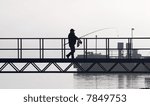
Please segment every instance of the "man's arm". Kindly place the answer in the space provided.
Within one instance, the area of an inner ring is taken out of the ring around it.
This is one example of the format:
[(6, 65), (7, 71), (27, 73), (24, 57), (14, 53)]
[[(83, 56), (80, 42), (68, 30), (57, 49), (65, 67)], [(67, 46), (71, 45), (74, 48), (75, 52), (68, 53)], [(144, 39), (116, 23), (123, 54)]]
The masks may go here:
[(76, 40), (79, 40), (79, 38), (75, 35)]

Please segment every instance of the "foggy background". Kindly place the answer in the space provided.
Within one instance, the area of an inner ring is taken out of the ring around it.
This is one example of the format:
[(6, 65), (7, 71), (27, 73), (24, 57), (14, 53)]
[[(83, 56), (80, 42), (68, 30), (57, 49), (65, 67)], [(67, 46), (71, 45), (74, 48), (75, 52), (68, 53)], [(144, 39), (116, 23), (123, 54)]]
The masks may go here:
[(107, 28), (112, 27), (116, 30), (108, 30), (102, 33), (108, 33), (100, 36), (103, 37), (117, 37), (118, 35), (121, 37), (130, 37), (130, 30), (133, 26), (135, 29), (134, 37), (142, 36), (150, 37), (150, 23), (149, 18), (150, 20), (150, 14), (149, 12), (150, 8), (149, 3), (150, 5), (150, 0), (0, 0), (0, 37), (67, 37), (69, 32), (70, 28), (75, 28), (77, 36), (81, 36), (89, 32), (102, 28)]

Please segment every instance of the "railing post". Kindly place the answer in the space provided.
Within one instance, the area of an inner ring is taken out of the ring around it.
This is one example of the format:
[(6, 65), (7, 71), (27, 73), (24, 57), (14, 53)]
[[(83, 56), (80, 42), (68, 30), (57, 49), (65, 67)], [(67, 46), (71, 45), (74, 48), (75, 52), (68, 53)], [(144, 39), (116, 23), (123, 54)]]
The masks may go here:
[(108, 59), (110, 56), (109, 57), (110, 53), (109, 43), (110, 39), (108, 37), (108, 46), (107, 44), (108, 48)]
[(41, 51), (42, 41), (40, 37), (39, 42), (39, 56), (41, 60), (42, 56), (41, 53), (42, 55)]
[(44, 38), (42, 38), (42, 59), (44, 59)]
[(22, 59), (22, 38), (17, 38), (17, 48), (18, 54), (17, 52), (18, 56), (17, 54), (18, 59)]
[(18, 38), (17, 40), (17, 56), (19, 60), (20, 56), (20, 50), (19, 52), (20, 47), (19, 49), (20, 45), (19, 42), (20, 42)]
[(20, 40), (20, 57), (22, 60), (22, 37)]
[(63, 38), (61, 38), (61, 54), (62, 60), (64, 58), (63, 53)]
[(109, 54), (110, 56), (110, 49), (109, 45), (110, 41), (110, 38), (106, 38), (106, 58), (109, 59), (110, 58)]
[(108, 54), (107, 47), (107, 37), (106, 39), (106, 59)]
[(86, 39), (86, 60), (87, 58), (87, 53), (88, 41), (86, 37)]
[(66, 42), (64, 37), (64, 54), (63, 52), (64, 56), (64, 60), (66, 57), (65, 58), (66, 53)]
[(86, 56), (86, 49), (85, 46), (86, 48), (85, 43), (85, 39), (83, 39), (83, 57), (85, 60)]

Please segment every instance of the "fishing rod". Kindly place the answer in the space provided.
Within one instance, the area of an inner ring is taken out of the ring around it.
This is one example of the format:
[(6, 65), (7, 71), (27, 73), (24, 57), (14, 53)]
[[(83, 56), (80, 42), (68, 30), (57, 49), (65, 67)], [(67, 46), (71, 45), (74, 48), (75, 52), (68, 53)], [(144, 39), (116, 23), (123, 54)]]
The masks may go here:
[[(91, 34), (101, 31), (108, 29), (115, 29), (113, 28), (102, 28), (104, 29), (99, 29), (86, 34), (80, 37), (79, 37), (79, 41), (78, 39), (79, 43), (83, 44), (82, 43), (82, 40), (81, 42), (80, 38), (82, 38)], [(69, 44), (70, 43), (66, 43), (65, 45)]]
[(91, 34), (101, 31), (108, 29), (114, 29), (112, 28), (102, 28), (104, 29), (99, 29), (86, 34), (78, 38), (82, 38)]

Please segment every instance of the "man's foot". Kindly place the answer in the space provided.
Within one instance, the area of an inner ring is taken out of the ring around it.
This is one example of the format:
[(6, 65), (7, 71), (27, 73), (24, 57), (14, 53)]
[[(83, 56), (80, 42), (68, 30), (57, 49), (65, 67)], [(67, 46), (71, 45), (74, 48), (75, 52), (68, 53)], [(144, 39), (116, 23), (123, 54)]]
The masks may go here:
[(67, 59), (69, 59), (69, 55), (66, 55)]

